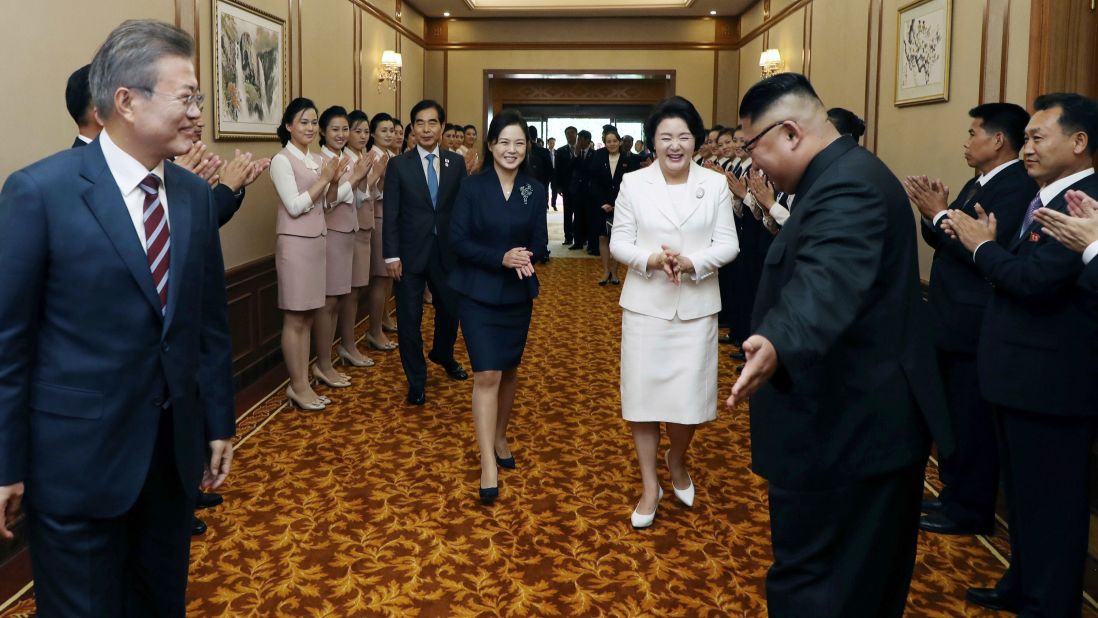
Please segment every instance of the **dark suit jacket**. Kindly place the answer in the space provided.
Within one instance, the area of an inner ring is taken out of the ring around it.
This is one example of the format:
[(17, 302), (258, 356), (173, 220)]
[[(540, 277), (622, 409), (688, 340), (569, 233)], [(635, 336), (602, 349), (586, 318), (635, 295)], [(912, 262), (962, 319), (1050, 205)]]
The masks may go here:
[(556, 149), (554, 168), (554, 181), (555, 185), (561, 192), (568, 192), (571, 178), (572, 162), (571, 147), (567, 144)]
[(568, 189), (570, 193), (586, 200), (590, 197), (590, 190), (591, 168), (594, 157), (597, 151), (592, 148), (587, 151), (586, 157), (582, 152), (577, 152), (577, 156), (570, 161), (570, 171)]
[(553, 178), (554, 170), (552, 161), (548, 149), (534, 145), (531, 149), (530, 155), (528, 161), (529, 173), (544, 187), (548, 187)]
[(84, 141), (79, 138), (81, 137), (76, 137), (71, 147), (72, 148), (76, 148), (83, 147), (87, 145)]
[(588, 167), (590, 191), (592, 203), (599, 205), (608, 204), (614, 205), (617, 197), (624, 174), (634, 171), (640, 168), (638, 159), (626, 153), (622, 153), (618, 160), (615, 170), (611, 174), (609, 152), (604, 148), (595, 152)]
[[(937, 226), (923, 218), (921, 225), (922, 237), (935, 250), (930, 277), (928, 301), (937, 348), (949, 351), (975, 354), (984, 311), (992, 295), (991, 285), (976, 267), (971, 253), (958, 242), (949, 238), (941, 229), (942, 217)], [(964, 203), (965, 197), (976, 182), (976, 177), (964, 185), (950, 207), (975, 217), (975, 204), (980, 204), (986, 212), (995, 214), (998, 224), (997, 243), (1007, 247), (1017, 235), (1028, 204), (1038, 191), (1037, 183), (1031, 179), (1022, 162), (1012, 164), (997, 174)]]
[(766, 256), (754, 312), (754, 331), (772, 341), (778, 353), (779, 370), (751, 401), (753, 470), (780, 487), (819, 488), (845, 484), (924, 463), (929, 449), (928, 423), (944, 453), (953, 450), (942, 390), (930, 343), (926, 337), (911, 209), (902, 185), (881, 161), (846, 136), (834, 141), (811, 162), (795, 191), (797, 196), (794, 210)]
[(510, 198), (505, 201), (499, 178), (492, 166), (486, 171), (464, 179), (455, 204), (451, 222), (451, 247), (458, 260), (448, 279), (449, 285), (457, 292), (486, 304), (503, 304), (523, 302), (535, 298), (539, 290), (538, 278), (519, 279), (513, 269), (502, 267), (504, 253), (516, 247), (525, 247), (534, 253), (532, 261), (539, 262), (549, 255), (546, 216), (546, 188), (529, 174), (520, 172), (516, 178)]
[(173, 422), (175, 460), (184, 489), (193, 496), (200, 480), (208, 440), (232, 437), (235, 430), (230, 349), (223, 264), (210, 188), (202, 180), (170, 162), (164, 163), (171, 241), (168, 304), (163, 317), (146, 256), (98, 141), (88, 147), (65, 150), (10, 175), (0, 195), (0, 261), (6, 268), (0, 280), (0, 486), (25, 480), (31, 506), (53, 514), (103, 518), (116, 516), (132, 507), (145, 481), (161, 417)]
[(215, 207), (218, 219), (218, 225), (222, 226), (226, 224), (240, 207), (245, 195), (245, 190), (243, 187), (239, 194), (234, 194), (231, 189), (221, 183), (212, 189)]
[(1092, 259), (1090, 263), (1084, 267), (1083, 271), (1079, 278), (1078, 285), (1083, 289), (1094, 295), (1098, 295), (1098, 259)]
[(454, 262), (449, 246), (450, 218), (454, 202), (462, 178), (467, 176), (463, 157), (457, 153), (440, 149), (440, 172), (437, 208), (432, 204), (418, 147), (389, 159), (384, 182), (384, 216), (386, 233), (382, 236), (384, 258), (401, 258), (402, 268), (414, 273), (426, 271), (430, 249), (436, 237), (444, 264), (450, 265)]
[[(986, 312), (978, 350), (978, 374), (983, 397), (994, 404), (1049, 415), (1089, 416), (1098, 415), (1098, 380), (1093, 378), (1098, 362), (1098, 298), (1075, 284), (1085, 268), (1080, 257), (1041, 231), (1041, 224), (1035, 221), (1006, 248), (995, 243), (983, 244), (975, 254), (976, 266), (995, 288)], [(1098, 196), (1098, 176), (1093, 175), (1069, 187)], [(1062, 191), (1046, 207), (1066, 212), (1066, 201)]]

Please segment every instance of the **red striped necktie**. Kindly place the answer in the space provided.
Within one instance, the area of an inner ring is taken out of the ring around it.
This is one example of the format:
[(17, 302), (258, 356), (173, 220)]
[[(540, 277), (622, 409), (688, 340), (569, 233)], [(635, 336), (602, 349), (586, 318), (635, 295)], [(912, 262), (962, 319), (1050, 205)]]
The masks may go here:
[(159, 192), (160, 181), (157, 176), (150, 174), (139, 185), (144, 192), (143, 218), (146, 241), (145, 246), (148, 261), (153, 280), (162, 305), (162, 316), (166, 311), (170, 257), (170, 237), (165, 209), (161, 201)]

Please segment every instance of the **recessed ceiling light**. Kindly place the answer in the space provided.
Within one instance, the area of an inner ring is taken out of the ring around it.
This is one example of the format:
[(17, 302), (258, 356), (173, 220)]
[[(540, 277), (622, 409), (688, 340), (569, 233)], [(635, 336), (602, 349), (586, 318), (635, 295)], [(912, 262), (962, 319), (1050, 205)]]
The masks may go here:
[(450, 12), (446, 11), (448, 12), (444, 12), (443, 15), (445, 17), (450, 17)]
[(717, 11), (715, 10), (711, 10), (709, 13), (709, 14), (714, 16), (717, 15)]

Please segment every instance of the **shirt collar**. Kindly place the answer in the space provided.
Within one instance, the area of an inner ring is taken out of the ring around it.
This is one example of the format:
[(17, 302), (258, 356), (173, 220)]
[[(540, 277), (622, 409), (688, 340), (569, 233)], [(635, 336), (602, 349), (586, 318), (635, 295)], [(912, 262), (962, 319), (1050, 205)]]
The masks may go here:
[(1043, 205), (1046, 206), (1061, 193), (1074, 184), (1096, 173), (1093, 167), (1060, 179), (1049, 184), (1039, 191), (1039, 196)]
[(995, 176), (1008, 167), (1016, 163), (1020, 163), (1020, 159), (1013, 159), (998, 166), (985, 174), (980, 176), (977, 181), (981, 187), (986, 186)]
[(336, 152), (330, 149), (326, 146), (322, 146), (321, 149), (322, 153), (327, 157), (332, 158), (346, 154), (342, 151), (337, 154)]
[(92, 143), (93, 139), (87, 137), (81, 134), (78, 134), (76, 138), (86, 144), (88, 144)]
[(164, 171), (164, 162), (160, 161), (156, 167), (151, 170), (147, 169), (137, 160), (114, 143), (105, 129), (100, 133), (100, 142), (105, 160), (122, 194), (127, 195), (136, 189), (141, 182), (151, 173), (158, 177), (163, 187)]
[(425, 150), (425, 149), (418, 145), (416, 147), (420, 158), (423, 159), (429, 154), (435, 154), (436, 158), (440, 158), (439, 146), (436, 144), (433, 150), (429, 152)]

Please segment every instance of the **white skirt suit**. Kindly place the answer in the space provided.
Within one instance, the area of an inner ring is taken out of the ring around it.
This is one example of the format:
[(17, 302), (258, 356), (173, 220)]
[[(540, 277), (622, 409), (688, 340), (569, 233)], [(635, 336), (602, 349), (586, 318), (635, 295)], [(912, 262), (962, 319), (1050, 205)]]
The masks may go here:
[[(686, 188), (668, 187), (658, 163), (625, 175), (617, 198), (610, 244), (611, 255), (629, 268), (619, 301), (622, 308), (621, 377), (622, 416), (626, 421), (700, 424), (717, 418), (717, 315), (721, 307), (717, 269), (736, 258), (739, 250), (730, 193), (724, 176), (691, 162)], [(664, 244), (690, 258), (696, 271), (682, 276), (678, 287), (661, 271), (646, 272), (649, 255), (660, 250)]]

